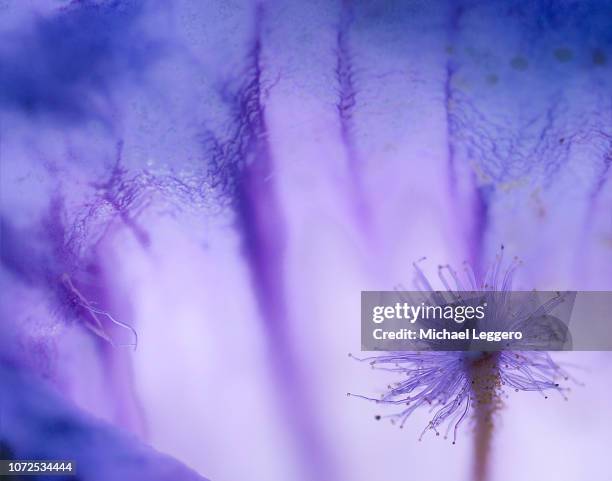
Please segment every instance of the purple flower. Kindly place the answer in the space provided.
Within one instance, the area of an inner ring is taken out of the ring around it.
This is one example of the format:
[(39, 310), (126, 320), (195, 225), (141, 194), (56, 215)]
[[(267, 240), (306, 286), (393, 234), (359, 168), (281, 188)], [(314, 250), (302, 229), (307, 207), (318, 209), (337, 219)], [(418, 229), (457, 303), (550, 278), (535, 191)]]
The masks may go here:
[[(403, 428), (413, 412), (420, 408), (429, 409), (434, 415), (419, 435), (419, 442), (428, 431), (434, 431), (437, 436), (452, 437), (452, 445), (456, 443), (458, 430), (467, 420), (472, 419), (475, 427), (474, 438), (475, 451), (474, 480), (486, 479), (488, 454), (497, 412), (503, 407), (507, 388), (517, 391), (536, 391), (548, 398), (548, 391), (555, 391), (567, 400), (566, 393), (569, 389), (560, 383), (570, 379), (569, 374), (554, 361), (546, 351), (505, 351), (495, 352), (473, 351), (397, 351), (357, 359), (369, 363), (373, 369), (396, 373), (400, 379), (394, 383), (378, 398), (348, 394), (396, 408), (390, 414), (376, 415), (376, 419), (387, 419)], [(498, 327), (505, 325), (504, 321), (510, 314), (508, 298), (512, 287), (513, 276), (520, 263), (516, 257), (502, 275), (504, 246), (482, 281), (478, 281), (471, 267), (465, 263), (464, 276), (460, 276), (449, 266), (440, 266), (438, 271), (441, 283), (451, 292), (458, 294), (466, 290), (484, 292), (488, 305), (487, 312), (493, 313), (494, 319), (485, 317), (482, 322)], [(418, 264), (414, 263), (416, 274), (415, 285), (432, 292), (432, 297), (444, 295), (435, 291)], [(537, 314), (547, 314), (560, 300), (536, 307)], [(447, 274), (452, 278), (452, 284), (447, 278)], [(529, 314), (523, 314), (529, 319)]]
[[(609, 289), (612, 285), (610, 146), (610, 1), (564, 2), (274, 2), (87, 0), (42, 0), (38, 2), (0, 2), (0, 229), (0, 291), (0, 374), (24, 368), (23, 381), (0, 378), (0, 439), (10, 429), (9, 448), (17, 455), (52, 453), (61, 443), (84, 445), (78, 433), (98, 432), (87, 422), (81, 429), (63, 430), (48, 424), (50, 401), (33, 386), (45, 382), (61, 393), (61, 405), (76, 404), (69, 417), (88, 413), (136, 436), (214, 480), (294, 481), (396, 479), (400, 477), (450, 479), (465, 460), (466, 443), (422, 443), (369, 421), (370, 404), (345, 398), (344, 393), (364, 383), (364, 366), (342, 355), (358, 344), (358, 291), (396, 283), (406, 264), (422, 251), (453, 263), (466, 258), (474, 270), (460, 275), (443, 266), (439, 280), (451, 289), (472, 288), (483, 273), (483, 264), (502, 241), (526, 262), (516, 282), (551, 289)], [(431, 421), (420, 428), (453, 439), (472, 422), (482, 478), (492, 437), (523, 448), (496, 460), (496, 474), (520, 480), (525, 470), (545, 480), (554, 462), (559, 480), (601, 479), (612, 421), (605, 413), (610, 388), (596, 378), (610, 376), (605, 354), (571, 354), (577, 363), (597, 366), (588, 390), (579, 390), (569, 403), (547, 403), (547, 411), (535, 411), (521, 394), (504, 415), (504, 432), (495, 423), (507, 391), (515, 389), (566, 394), (562, 370), (544, 353), (390, 353), (367, 360), (399, 377), (375, 406), (399, 425), (432, 408)], [(121, 455), (124, 445), (113, 435), (87, 445), (103, 460), (106, 449)], [(40, 398), (31, 411), (21, 409), (20, 399)], [(505, 272), (499, 265), (496, 287), (503, 293)], [(364, 456), (365, 445), (385, 447), (374, 456)], [(92, 461), (95, 476), (115, 479), (105, 471)], [(554, 425), (554, 434), (543, 444), (540, 436)], [(585, 411), (603, 413), (596, 421), (582, 415)], [(446, 460), (432, 471), (430, 456)], [(580, 433), (568, 421), (574, 414), (580, 423)], [(5, 397), (15, 409), (2, 410)]]

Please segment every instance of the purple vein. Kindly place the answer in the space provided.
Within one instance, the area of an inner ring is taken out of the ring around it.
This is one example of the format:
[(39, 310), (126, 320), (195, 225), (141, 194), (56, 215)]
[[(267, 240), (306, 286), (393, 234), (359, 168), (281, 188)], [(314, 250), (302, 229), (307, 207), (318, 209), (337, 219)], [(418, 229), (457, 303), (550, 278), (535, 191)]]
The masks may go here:
[(241, 236), (243, 252), (249, 267), (250, 277), (269, 344), (271, 364), (280, 389), (282, 408), (290, 426), (298, 433), (297, 439), (299, 451), (303, 455), (304, 475), (310, 479), (334, 479), (330, 453), (318, 428), (318, 420), (310, 402), (311, 396), (303, 382), (287, 328), (288, 322), (288, 312), (284, 270), (286, 245), (286, 225), (275, 187), (274, 162), (270, 147), (262, 95), (261, 25), (262, 13), (260, 8), (257, 16), (256, 33), (249, 56), (249, 68), (246, 82), (236, 97), (238, 123), (236, 144), (238, 148), (235, 170), (234, 207)]

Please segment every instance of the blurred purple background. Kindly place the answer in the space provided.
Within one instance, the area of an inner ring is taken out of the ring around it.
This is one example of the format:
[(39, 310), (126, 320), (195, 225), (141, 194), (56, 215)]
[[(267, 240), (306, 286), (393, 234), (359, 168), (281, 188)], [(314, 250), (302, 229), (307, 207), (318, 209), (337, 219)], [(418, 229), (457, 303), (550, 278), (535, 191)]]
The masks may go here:
[[(359, 291), (386, 290), (412, 282), (414, 260), (427, 256), (421, 267), (433, 275), (439, 264), (468, 262), (481, 274), (504, 243), (507, 252), (523, 259), (516, 288), (612, 290), (612, 3), (608, 1), (263, 1), (48, 1), (0, 0), (0, 211), (1, 215), (0, 446), (18, 458), (71, 455), (84, 467), (82, 479), (189, 479), (164, 453), (213, 481), (469, 479), (471, 459), (470, 426), (463, 427), (456, 446), (431, 436), (417, 442), (429, 413), (417, 412), (403, 431), (373, 420), (377, 406), (345, 396), (348, 391), (376, 396), (391, 381), (346, 356), (359, 351)], [(611, 479), (607, 454), (612, 437), (611, 393), (612, 356), (608, 353), (554, 354), (585, 386), (575, 388), (568, 401), (512, 391), (495, 427), (492, 480)], [(168, 462), (169, 470), (121, 472), (121, 460), (131, 452), (144, 467)], [(86, 436), (98, 436), (93, 443), (53, 426), (54, 409)]]

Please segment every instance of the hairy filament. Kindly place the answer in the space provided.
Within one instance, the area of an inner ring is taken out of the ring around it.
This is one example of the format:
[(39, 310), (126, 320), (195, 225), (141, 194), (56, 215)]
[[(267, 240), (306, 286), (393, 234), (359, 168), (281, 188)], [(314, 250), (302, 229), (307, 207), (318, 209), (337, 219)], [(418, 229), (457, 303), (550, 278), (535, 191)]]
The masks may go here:
[[(84, 322), (84, 326), (96, 335), (114, 347), (130, 347), (137, 348), (138, 340), (138, 335), (134, 328), (124, 323), (117, 320), (109, 313), (93, 306), (92, 302), (87, 299), (77, 288), (68, 274), (64, 273), (61, 278), (63, 284), (75, 297), (75, 303), (84, 309), (89, 313), (88, 317), (89, 321)], [(99, 316), (104, 316), (114, 324), (122, 328), (130, 331), (134, 337), (134, 342), (126, 344), (116, 344), (108, 334)]]
[(470, 368), (470, 373), (474, 403), (474, 411), (473, 415), (475, 423), (474, 440), (474, 454), (473, 477), (474, 481), (483, 481), (487, 479), (490, 462), (491, 444), (493, 438), (495, 415), (503, 406), (500, 395), (502, 383), (499, 368), (499, 353), (488, 353), (473, 362)]

